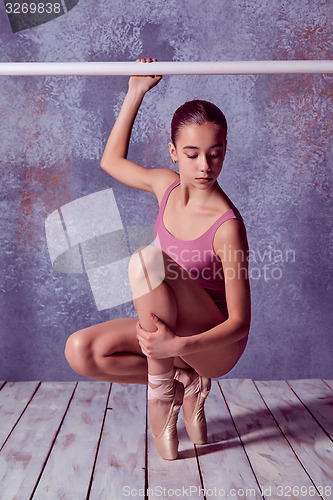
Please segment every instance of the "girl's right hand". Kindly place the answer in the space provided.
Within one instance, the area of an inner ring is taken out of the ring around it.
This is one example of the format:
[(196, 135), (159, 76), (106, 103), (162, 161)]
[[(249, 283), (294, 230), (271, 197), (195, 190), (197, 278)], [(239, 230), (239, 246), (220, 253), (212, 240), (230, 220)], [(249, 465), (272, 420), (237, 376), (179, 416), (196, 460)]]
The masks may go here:
[[(135, 90), (143, 93), (144, 94), (152, 88), (157, 85), (162, 78), (162, 75), (148, 76), (144, 76), (138, 75), (140, 76), (131, 76), (129, 80), (129, 90)], [(149, 57), (150, 58), (144, 59), (146, 58), (137, 59), (136, 62), (148, 63), (153, 62), (157, 62), (157, 59), (153, 59)]]

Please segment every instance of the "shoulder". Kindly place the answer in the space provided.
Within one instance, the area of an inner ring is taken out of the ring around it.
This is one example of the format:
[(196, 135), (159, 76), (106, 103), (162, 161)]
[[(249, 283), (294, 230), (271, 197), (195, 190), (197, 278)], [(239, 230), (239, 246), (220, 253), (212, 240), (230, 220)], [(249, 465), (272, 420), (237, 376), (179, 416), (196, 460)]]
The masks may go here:
[(243, 220), (232, 218), (227, 220), (222, 224), (220, 225), (215, 234), (214, 241), (214, 250), (217, 255), (221, 257), (221, 258), (221, 260), (225, 260), (222, 257), (225, 257), (228, 249), (232, 251), (242, 250), (247, 253), (248, 249), (248, 245), (246, 229)]
[(165, 192), (172, 183), (179, 179), (179, 174), (170, 169), (165, 169), (157, 168), (152, 170), (152, 189), (160, 205), (161, 201)]

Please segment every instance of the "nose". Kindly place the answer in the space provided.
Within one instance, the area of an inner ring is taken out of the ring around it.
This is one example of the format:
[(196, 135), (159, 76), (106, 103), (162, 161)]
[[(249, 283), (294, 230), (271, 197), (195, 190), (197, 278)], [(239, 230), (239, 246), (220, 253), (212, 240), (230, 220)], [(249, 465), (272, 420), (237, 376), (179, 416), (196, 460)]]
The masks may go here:
[(203, 172), (207, 172), (205, 171), (209, 172), (210, 170), (209, 162), (208, 161), (206, 155), (204, 155), (202, 159), (201, 166), (201, 171)]

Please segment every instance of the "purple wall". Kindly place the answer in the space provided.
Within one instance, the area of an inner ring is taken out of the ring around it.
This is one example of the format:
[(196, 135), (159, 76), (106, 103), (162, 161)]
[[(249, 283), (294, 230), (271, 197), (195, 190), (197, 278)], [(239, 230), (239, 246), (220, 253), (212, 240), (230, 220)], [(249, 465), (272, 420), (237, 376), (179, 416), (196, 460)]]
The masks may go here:
[[(0, 126), (1, 224), (0, 380), (70, 380), (79, 378), (68, 366), (63, 354), (66, 339), (75, 330), (118, 317), (136, 315), (131, 301), (108, 306), (100, 283), (94, 262), (100, 258), (100, 242), (114, 231), (128, 243), (128, 226), (153, 226), (158, 208), (153, 195), (123, 186), (105, 173), (99, 165), (105, 144), (127, 89), (128, 77), (0, 77)], [(252, 260), (251, 269), (253, 319), (247, 351), (228, 377), (263, 379), (332, 377), (333, 232), (332, 175), (332, 76), (324, 75), (252, 76), (165, 76), (160, 84), (146, 96), (133, 131), (130, 158), (149, 167), (171, 167), (168, 151), (169, 125), (174, 110), (186, 100), (200, 98), (212, 101), (224, 110), (229, 124), (229, 144), (220, 184), (242, 213), (247, 227)], [(131, 61), (142, 56), (157, 57), (160, 61), (299, 59), (332, 59), (332, 2), (316, 0), (288, 2), (212, 0), (209, 4), (196, 0), (179, 5), (174, 2), (141, 1), (136, 2), (110, 1), (81, 2), (58, 18), (32, 28), (13, 32), (3, 4), (0, 13), (1, 61)], [(90, 223), (84, 197), (106, 190), (114, 196), (119, 213), (110, 226), (107, 214), (99, 216), (101, 197), (96, 203), (99, 232), (95, 239), (82, 235)], [(82, 234), (69, 234), (72, 212), (68, 215), (64, 206), (73, 208), (83, 221)], [(114, 272), (114, 289), (126, 290), (119, 267)], [(82, 242), (71, 255), (60, 252), (76, 239)], [(46, 222), (52, 213), (55, 218), (49, 229), (53, 245), (46, 240)], [(83, 261), (87, 272), (70, 272), (76, 266), (79, 271)], [(69, 202), (82, 200), (82, 208)], [(50, 244), (55, 264), (51, 263)]]

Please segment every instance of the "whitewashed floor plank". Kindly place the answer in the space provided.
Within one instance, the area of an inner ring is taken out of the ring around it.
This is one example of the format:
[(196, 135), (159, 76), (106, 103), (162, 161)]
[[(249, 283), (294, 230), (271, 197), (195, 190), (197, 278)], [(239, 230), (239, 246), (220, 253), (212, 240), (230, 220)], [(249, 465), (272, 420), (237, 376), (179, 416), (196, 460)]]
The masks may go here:
[(76, 384), (72, 382), (46, 382), (41, 384), (12, 433), (0, 452), (0, 499), (5, 500), (25, 500), (29, 499), (37, 481), (68, 405)]
[(144, 492), (145, 482), (145, 458), (146, 424), (146, 386), (142, 385), (122, 384), (112, 384), (111, 393), (104, 427), (96, 464), (89, 500), (108, 500), (113, 499), (141, 497), (140, 492)]
[(33, 500), (45, 500), (45, 498), (52, 498), (52, 500), (84, 500), (88, 492), (89, 486), (107, 404), (110, 388), (110, 383), (93, 381), (79, 382), (55, 443), (34, 495)]
[[(252, 380), (248, 379), (241, 380), (233, 379), (226, 379), (219, 382), (231, 412), (234, 421), (243, 443), (260, 486), (262, 493), (271, 499), (277, 499), (285, 498), (303, 500), (305, 496), (301, 494), (301, 488), (313, 488), (313, 485), (273, 418), (257, 390)], [(317, 492), (313, 491), (311, 498), (320, 498)], [(288, 490), (289, 486), (294, 486), (294, 490)], [(295, 488), (299, 488), (298, 492)]]
[(293, 448), (312, 480), (319, 490), (328, 485), (333, 485), (333, 443), (296, 396), (285, 381), (280, 380), (266, 382), (262, 381), (255, 382), (261, 394), (281, 429)]
[(32, 397), (40, 382), (34, 381), (36, 382), (8, 382), (0, 392), (0, 449), (1, 449), (8, 436), (24, 410), (26, 406)]
[(149, 423), (148, 424), (148, 498), (154, 500), (158, 497), (163, 499), (188, 498), (195, 500), (203, 498), (202, 489), (198, 465), (194, 446), (190, 440), (186, 432), (182, 417), (182, 411), (180, 411), (178, 422), (179, 451), (177, 459), (172, 461), (163, 460), (159, 455), (155, 447)]
[(212, 388), (205, 405), (205, 410), (208, 427), (208, 444), (197, 447), (201, 472), (203, 477), (204, 488), (208, 493), (213, 491), (216, 498), (229, 497), (236, 494), (240, 498), (246, 499), (261, 498), (260, 490), (234, 425), (233, 423), (217, 382), (212, 382)]
[(324, 428), (333, 440), (333, 391), (320, 379), (301, 379), (299, 380), (287, 380), (288, 383), (311, 413)]
[[(145, 472), (144, 438), (145, 434), (145, 386), (114, 384), (107, 404), (107, 391), (94, 398), (95, 403), (90, 403), (83, 390), (79, 399), (75, 401), (80, 384), (109, 384), (97, 382), (80, 383), (70, 405), (55, 442), (54, 440), (74, 390), (75, 383), (42, 383), (24, 411), (24, 389), (20, 394), (19, 383), (5, 383), (0, 391), (0, 401), (6, 401), (3, 414), (22, 405), (21, 415), (0, 453), (0, 500), (29, 500), (52, 446), (52, 450), (33, 498), (57, 500), (85, 500), (91, 476), (94, 471), (89, 500), (111, 500), (125, 497), (131, 487), (138, 498), (142, 498)], [(318, 498), (308, 477), (264, 403), (251, 380), (226, 379), (219, 381), (246, 451), (244, 452), (224, 401), (215, 382), (206, 404), (209, 440), (208, 445), (196, 446), (203, 480), (203, 490), (194, 448), (186, 433), (181, 413), (178, 424), (180, 444), (179, 460), (163, 461), (155, 449), (150, 429), (148, 433), (148, 499), (160, 498), (203, 498), (203, 491), (208, 493), (207, 498), (221, 487), (229, 494), (231, 488), (244, 490), (239, 498), (261, 498), (260, 493), (263, 487), (267, 500)], [(332, 458), (325, 453), (331, 452), (332, 443), (313, 417), (328, 431), (332, 416), (331, 400), (333, 381), (307, 380), (299, 381), (261, 381), (255, 383), (288, 440), (316, 485), (320, 486), (319, 481), (326, 479), (326, 486), (332, 488)], [(95, 468), (94, 461), (104, 413), (106, 406), (112, 406), (107, 411)], [(288, 485), (299, 486), (301, 494), (297, 495), (285, 489)], [(2, 394), (8, 384), (8, 395), (16, 385), (14, 400)], [(297, 395), (289, 388), (286, 392), (281, 389), (288, 382)], [(67, 484), (65, 491), (53, 486)], [(301, 486), (307, 489), (309, 495), (302, 494)], [(324, 490), (322, 498), (332, 499)], [(251, 467), (257, 477), (260, 487), (256, 483)], [(77, 483), (83, 483), (81, 490), (77, 489)], [(298, 397), (310, 411), (305, 410)], [(0, 435), (2, 430), (0, 410)], [(310, 426), (310, 419), (317, 427)], [(126, 498), (134, 498), (133, 493)], [(324, 433), (326, 441), (321, 440)]]
[(326, 380), (325, 378), (324, 383), (327, 384), (331, 389), (332, 391), (333, 389), (333, 380)]

